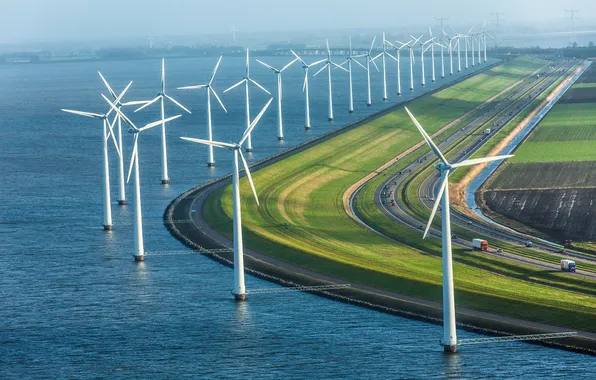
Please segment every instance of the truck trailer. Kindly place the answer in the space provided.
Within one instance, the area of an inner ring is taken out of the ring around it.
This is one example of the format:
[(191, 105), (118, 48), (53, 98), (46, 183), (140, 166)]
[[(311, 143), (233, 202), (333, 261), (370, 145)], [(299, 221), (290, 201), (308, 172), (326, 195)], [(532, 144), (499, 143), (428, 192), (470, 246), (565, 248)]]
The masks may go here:
[(488, 244), (486, 240), (475, 238), (472, 242), (472, 246), (474, 250), (487, 251), (488, 251)]
[(561, 260), (561, 264), (560, 262), (562, 272), (563, 271), (572, 272), (576, 272), (576, 265), (574, 261), (570, 260)]

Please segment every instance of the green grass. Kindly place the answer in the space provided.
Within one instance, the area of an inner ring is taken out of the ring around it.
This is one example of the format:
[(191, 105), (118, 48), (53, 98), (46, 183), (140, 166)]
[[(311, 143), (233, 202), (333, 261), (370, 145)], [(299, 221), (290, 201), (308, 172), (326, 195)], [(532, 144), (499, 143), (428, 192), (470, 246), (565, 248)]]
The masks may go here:
[(596, 142), (591, 140), (586, 141), (528, 141), (522, 144), (520, 148), (514, 152), (515, 156), (509, 160), (512, 162), (520, 163), (537, 162), (558, 162), (581, 161), (596, 161)]
[(492, 190), (529, 189), (563, 188), (578, 187), (596, 187), (596, 162), (592, 161), (585, 161), (583, 162), (561, 162), (547, 163), (541, 162), (517, 163), (505, 162), (494, 180), (487, 187)]
[(596, 87), (596, 83), (576, 83), (571, 87), (574, 88), (592, 88)]
[[(399, 231), (401, 240), (409, 244), (398, 243), (368, 231), (348, 217), (343, 208), (342, 197), (349, 186), (399, 153), (419, 142), (421, 138), (403, 110), (403, 108), (253, 173), (262, 206), (257, 207), (246, 181), (242, 181), (242, 206), (245, 243), (251, 248), (277, 259), (349, 281), (435, 301), (441, 300), (441, 271), (440, 248), (435, 241), (422, 241), (419, 233), (405, 229), (388, 220), (372, 202), (370, 185), (365, 188), (366, 198), (358, 197), (356, 204), (359, 214), (375, 225), (382, 225), (383, 230)], [(466, 251), (455, 250), (456, 294), (458, 305), (540, 321), (596, 331), (596, 326), (589, 322), (596, 313), (593, 297), (594, 282), (565, 278), (558, 273), (546, 272)], [(417, 100), (409, 106), (430, 134), (434, 132), (543, 65), (544, 61), (527, 58), (512, 61), (430, 96)], [(228, 236), (232, 235), (231, 187), (227, 186), (212, 194), (206, 201), (203, 214), (212, 227)]]

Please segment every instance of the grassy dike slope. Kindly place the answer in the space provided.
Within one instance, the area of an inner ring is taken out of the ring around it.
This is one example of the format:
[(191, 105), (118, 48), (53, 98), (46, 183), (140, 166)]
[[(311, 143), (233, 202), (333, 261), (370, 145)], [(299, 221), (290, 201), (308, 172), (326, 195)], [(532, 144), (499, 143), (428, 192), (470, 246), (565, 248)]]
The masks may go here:
[[(402, 151), (419, 142), (421, 138), (402, 108), (258, 171), (253, 175), (262, 206), (257, 207), (246, 181), (242, 181), (242, 204), (245, 243), (251, 248), (274, 258), (349, 281), (435, 301), (441, 300), (441, 262), (439, 257), (394, 242), (366, 230), (349, 218), (343, 210), (342, 195), (349, 186)], [(578, 328), (596, 328), (587, 323), (596, 313), (592, 299), (589, 295), (567, 292), (500, 275), (465, 264), (455, 264), (457, 303), (462, 306), (550, 323), (565, 322)], [(492, 69), (432, 95), (415, 101), (409, 106), (431, 133), (459, 117), (542, 65), (543, 61), (522, 57)], [(228, 237), (232, 235), (231, 187), (227, 186), (212, 194), (205, 203), (203, 215), (211, 226)]]

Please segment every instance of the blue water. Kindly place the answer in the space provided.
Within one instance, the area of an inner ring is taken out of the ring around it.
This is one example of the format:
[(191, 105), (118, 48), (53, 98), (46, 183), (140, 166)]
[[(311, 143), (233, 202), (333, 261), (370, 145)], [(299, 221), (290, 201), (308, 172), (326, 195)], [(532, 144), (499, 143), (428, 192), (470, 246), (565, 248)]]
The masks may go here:
[[(102, 231), (101, 194), (101, 127), (98, 122), (60, 112), (60, 107), (102, 112), (107, 109), (98, 93), (104, 90), (96, 71), (101, 70), (118, 92), (131, 80), (135, 80), (127, 100), (154, 97), (158, 90), (160, 61), (152, 61), (0, 66), (0, 167), (4, 175), (0, 188), (0, 378), (176, 378), (184, 376), (220, 378), (314, 378), (479, 378), (488, 377), (537, 379), (554, 376), (592, 377), (594, 357), (520, 343), (463, 347), (458, 356), (444, 356), (438, 343), (442, 327), (405, 319), (301, 293), (254, 296), (246, 303), (235, 303), (230, 296), (232, 270), (199, 255), (148, 256), (146, 263), (136, 264), (132, 259), (132, 205), (116, 206), (117, 178), (115, 152), (110, 146), (114, 232)], [(176, 121), (168, 129), (171, 185), (160, 185), (159, 130), (151, 130), (141, 137), (140, 151), (145, 243), (148, 252), (186, 250), (165, 230), (161, 218), (166, 205), (181, 192), (230, 171), (231, 160), (226, 151), (216, 151), (216, 169), (206, 168), (206, 148), (177, 139), (181, 135), (206, 137), (204, 92), (182, 92), (173, 88), (207, 81), (215, 59), (167, 60), (167, 86), (170, 93), (194, 112)], [(280, 144), (275, 137), (275, 108), (269, 110), (255, 132), (253, 162), (381, 108), (380, 74), (373, 73), (374, 106), (366, 109), (365, 74), (355, 70), (356, 114), (347, 114), (347, 74), (335, 70), (336, 123), (327, 123), (326, 77), (315, 77), (311, 82), (313, 129), (308, 133), (303, 130), (302, 69), (296, 65), (284, 73), (286, 140)], [(242, 59), (224, 58), (216, 84), (229, 111), (227, 115), (214, 106), (215, 137), (225, 141), (237, 139), (244, 129), (242, 91), (220, 92), (243, 75)], [(275, 83), (275, 76), (254, 63), (253, 76), (270, 90)], [(158, 106), (131, 116), (137, 124), (158, 119)], [(246, 285), (251, 289), (277, 286), (249, 276)], [(390, 101), (396, 101), (394, 66), (389, 66)], [(256, 112), (266, 100), (256, 92), (253, 103)], [(279, 56), (266, 62), (280, 66), (285, 60)], [(130, 137), (125, 138), (126, 162), (130, 153)], [(461, 339), (479, 335), (460, 331)], [(407, 83), (407, 65), (403, 65), (403, 83)], [(178, 111), (168, 104), (167, 115)], [(133, 186), (127, 186), (129, 202)]]

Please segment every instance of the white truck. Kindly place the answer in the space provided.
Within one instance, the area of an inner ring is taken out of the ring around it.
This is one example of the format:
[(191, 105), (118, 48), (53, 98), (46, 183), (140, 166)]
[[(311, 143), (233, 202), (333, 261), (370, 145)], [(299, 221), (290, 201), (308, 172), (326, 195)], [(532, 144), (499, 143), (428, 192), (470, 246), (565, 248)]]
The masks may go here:
[(560, 262), (562, 272), (563, 271), (572, 272), (576, 272), (576, 265), (574, 261), (570, 260), (561, 260), (561, 264)]
[(472, 242), (472, 247), (474, 250), (487, 251), (488, 251), (488, 244), (486, 240), (475, 238)]
[(485, 135), (489, 135), (491, 133), (491, 129), (489, 128), (487, 128), (484, 132)]

